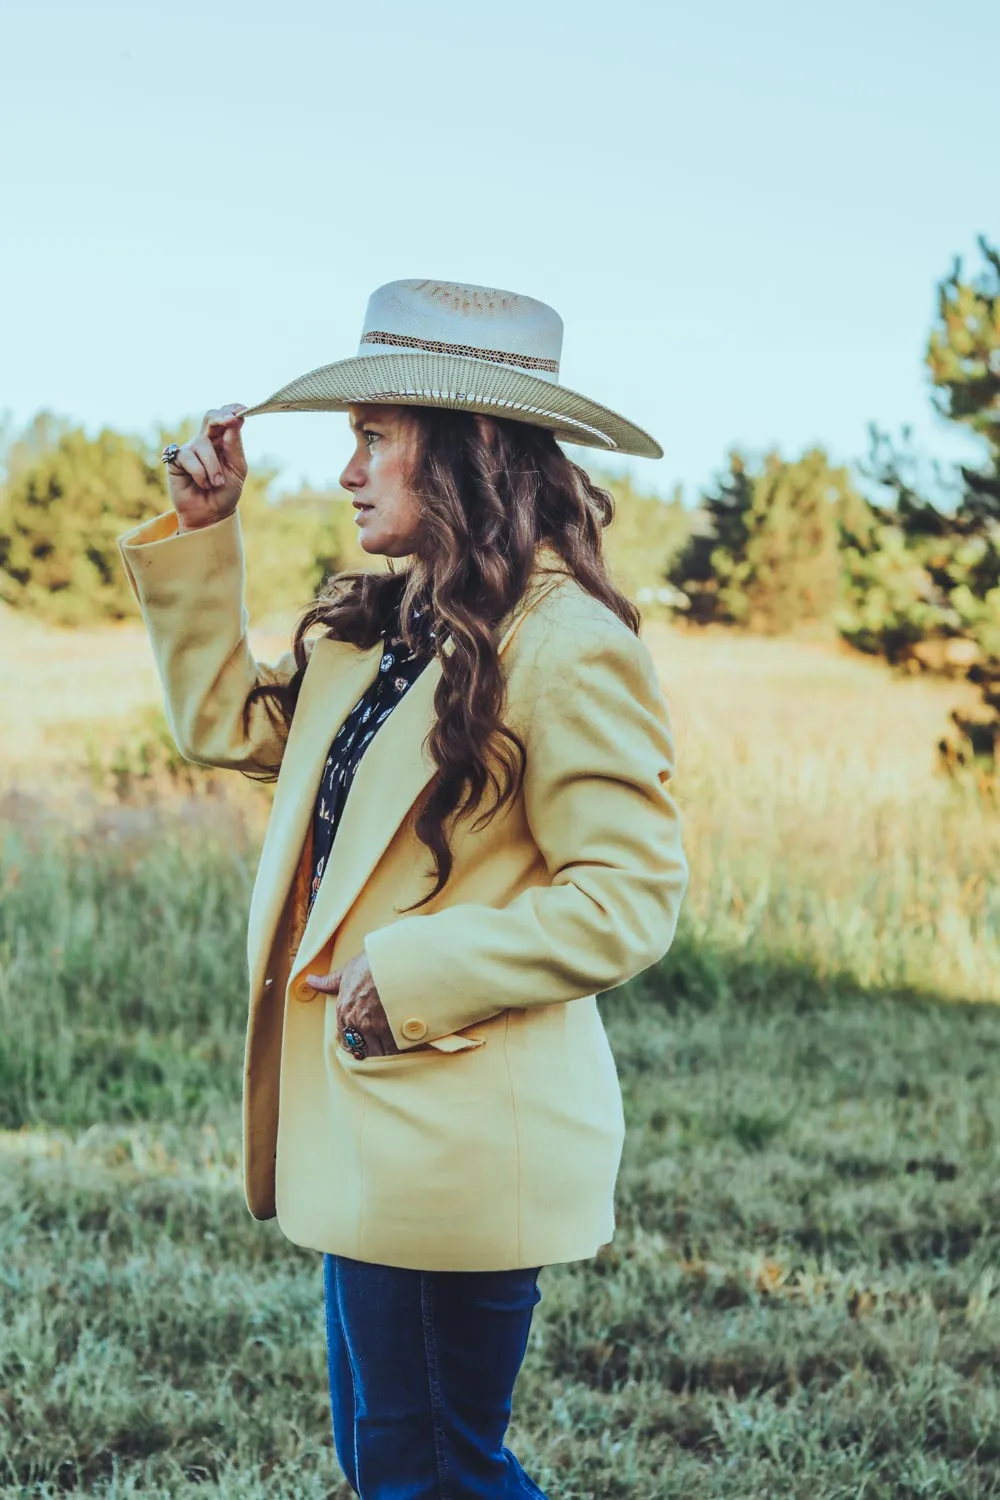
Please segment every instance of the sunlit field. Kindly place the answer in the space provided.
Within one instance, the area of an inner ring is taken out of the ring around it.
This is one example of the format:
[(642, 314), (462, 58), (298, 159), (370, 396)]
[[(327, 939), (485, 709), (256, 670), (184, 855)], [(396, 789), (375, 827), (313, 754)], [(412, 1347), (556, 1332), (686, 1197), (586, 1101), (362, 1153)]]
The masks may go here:
[[(1000, 893), (1000, 818), (934, 773), (934, 748), (964, 690), (949, 682), (892, 678), (884, 667), (822, 644), (689, 636), (653, 621), (645, 629), (673, 714), (692, 883), (675, 945), (661, 966), (601, 1000), (625, 1089), (630, 1131), (620, 1188), (618, 1237), (594, 1262), (547, 1269), (510, 1442), (555, 1500), (906, 1500), (1000, 1496), (1000, 1408), (996, 1369), (1000, 1322)], [(3, 616), (0, 917), (0, 1494), (347, 1498), (329, 1440), (319, 1260), (248, 1217), (239, 1186), (239, 1101), (244, 1015), (244, 923), (268, 793), (234, 776), (178, 782), (128, 750), (159, 696), (148, 645), (137, 627), (59, 635)], [(275, 628), (255, 639), (273, 657), (286, 640)]]

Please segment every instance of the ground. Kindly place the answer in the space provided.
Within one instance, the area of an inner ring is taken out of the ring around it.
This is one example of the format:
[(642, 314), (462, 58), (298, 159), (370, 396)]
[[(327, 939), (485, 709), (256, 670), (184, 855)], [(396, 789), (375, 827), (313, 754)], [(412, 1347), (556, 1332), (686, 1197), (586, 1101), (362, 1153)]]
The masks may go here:
[[(546, 1269), (510, 1441), (553, 1500), (892, 1500), (1000, 1497), (998, 1092), (1000, 991), (997, 815), (934, 773), (934, 745), (961, 693), (952, 683), (894, 678), (881, 666), (825, 645), (683, 634), (652, 622), (645, 630), (672, 711), (692, 882), (675, 945), (661, 966), (601, 1000), (625, 1091), (629, 1130), (614, 1243), (593, 1262)], [(268, 793), (232, 777), (175, 788), (165, 774), (107, 777), (158, 691), (147, 642), (136, 627), (60, 635), (0, 615), (3, 839), (0, 904), (0, 1495), (345, 1497), (328, 1436), (319, 1260), (248, 1217), (239, 1188), (239, 1093), (244, 1005), (243, 924)], [(286, 638), (278, 628), (254, 636), (262, 656), (277, 655)]]

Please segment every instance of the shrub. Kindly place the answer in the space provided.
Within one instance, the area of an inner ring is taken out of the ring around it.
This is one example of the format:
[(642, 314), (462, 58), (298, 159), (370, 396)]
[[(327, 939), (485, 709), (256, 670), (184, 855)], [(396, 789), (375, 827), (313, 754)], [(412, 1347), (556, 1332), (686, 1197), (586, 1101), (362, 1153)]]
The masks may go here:
[(756, 467), (736, 449), (729, 454), (729, 471), (704, 498), (703, 520), (669, 570), (668, 580), (687, 597), (690, 619), (696, 624), (721, 623), (737, 625), (762, 634), (785, 633), (802, 624), (832, 623), (839, 596), (841, 526), (856, 521), (865, 506), (844, 469), (832, 467), (822, 449), (815, 448), (795, 461), (785, 461), (773, 450)]
[(595, 481), (612, 492), (615, 503), (615, 517), (605, 536), (605, 552), (615, 582), (629, 598), (641, 604), (675, 604), (683, 601), (667, 584), (667, 575), (673, 560), (686, 542), (691, 529), (691, 512), (684, 507), (679, 486), (669, 500), (638, 490), (630, 478), (595, 474)]
[(80, 429), (60, 430), (52, 441), (30, 455), (18, 455), (0, 494), (0, 598), (12, 606), (42, 615), (57, 624), (74, 625), (97, 619), (118, 619), (133, 612), (131, 592), (121, 566), (115, 539), (120, 532), (156, 514), (163, 507), (163, 481), (150, 453), (134, 440), (105, 428), (92, 440)]
[[(169, 508), (164, 472), (158, 456), (167, 435), (161, 432), (153, 443), (105, 428), (95, 438), (44, 412), (7, 451), (5, 479), (0, 494), (0, 600), (57, 625), (74, 626), (135, 617), (137, 606), (120, 559), (117, 538), (123, 532)], [(338, 494), (305, 490), (272, 502), (270, 490), (278, 471), (264, 467), (250, 471), (240, 503), (248, 555), (248, 604), (252, 619), (308, 604), (329, 572), (367, 558), (358, 545), (350, 508)], [(196, 427), (189, 419), (174, 428), (178, 441), (186, 441)]]

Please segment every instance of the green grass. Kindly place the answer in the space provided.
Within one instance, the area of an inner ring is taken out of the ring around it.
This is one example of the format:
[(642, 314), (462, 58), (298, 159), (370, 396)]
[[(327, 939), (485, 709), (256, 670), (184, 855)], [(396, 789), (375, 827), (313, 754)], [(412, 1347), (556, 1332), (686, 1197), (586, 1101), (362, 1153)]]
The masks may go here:
[[(1000, 1495), (1000, 1408), (996, 1365), (1000, 1330), (999, 1009), (971, 989), (972, 1001), (920, 990), (910, 964), (894, 987), (845, 960), (838, 931), (823, 950), (820, 901), (806, 943), (779, 943), (780, 910), (769, 904), (749, 944), (735, 930), (753, 882), (739, 880), (715, 927), (696, 898), (665, 964), (602, 1001), (623, 1081), (630, 1126), (614, 1245), (593, 1262), (549, 1269), (516, 1402), (512, 1444), (555, 1500), (856, 1500), (978, 1500)], [(0, 1495), (345, 1497), (329, 1438), (319, 1258), (248, 1218), (239, 1186), (239, 1094), (244, 1018), (244, 927), (255, 841), (223, 806), (192, 819), (122, 814), (99, 835), (62, 834), (54, 824), (10, 835), (0, 869), (0, 1298)], [(720, 864), (705, 881), (716, 887), (728, 876)]]

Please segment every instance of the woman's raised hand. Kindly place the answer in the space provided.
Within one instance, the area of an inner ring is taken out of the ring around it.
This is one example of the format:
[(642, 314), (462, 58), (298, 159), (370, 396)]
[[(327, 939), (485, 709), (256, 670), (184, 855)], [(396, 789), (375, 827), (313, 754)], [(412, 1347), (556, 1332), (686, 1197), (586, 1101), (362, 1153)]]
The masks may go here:
[(206, 412), (198, 435), (180, 447), (176, 456), (166, 465), (170, 500), (178, 516), (178, 529), (185, 531), (199, 529), (224, 519), (235, 511), (246, 479), (247, 467), (241, 436), (245, 406), (236, 403)]

